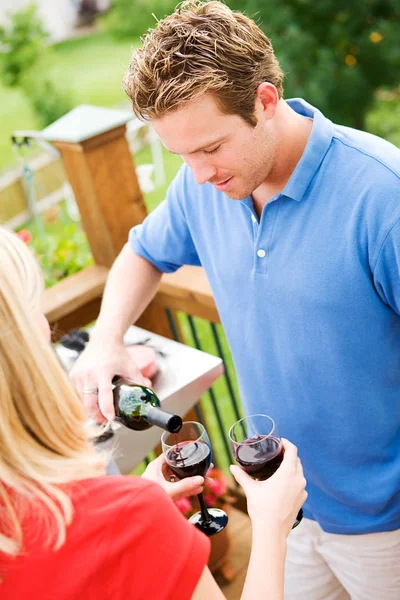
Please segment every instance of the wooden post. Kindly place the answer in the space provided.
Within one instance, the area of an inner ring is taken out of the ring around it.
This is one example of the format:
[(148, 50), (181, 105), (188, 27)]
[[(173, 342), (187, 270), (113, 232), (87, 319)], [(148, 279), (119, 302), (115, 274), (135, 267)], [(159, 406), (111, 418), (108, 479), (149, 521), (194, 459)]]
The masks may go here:
[(132, 156), (126, 138), (126, 124), (132, 117), (131, 112), (81, 105), (45, 129), (42, 133), (44, 138), (53, 142), (61, 154), (68, 179), (73, 189), (83, 224), (96, 264), (110, 267), (127, 240), (129, 229), (134, 225), (142, 222), (147, 213), (139, 185)]
[[(76, 108), (42, 131), (43, 138), (53, 142), (61, 154), (66, 172), (78, 205), (84, 229), (96, 264), (110, 267), (127, 241), (130, 228), (142, 222), (147, 212), (136, 174), (134, 162), (126, 138), (126, 123), (133, 118), (132, 112), (82, 105)], [(152, 303), (139, 320), (140, 326), (165, 336), (172, 337), (165, 313), (161, 307)], [(72, 324), (76, 318), (72, 314), (66, 316), (68, 324)]]

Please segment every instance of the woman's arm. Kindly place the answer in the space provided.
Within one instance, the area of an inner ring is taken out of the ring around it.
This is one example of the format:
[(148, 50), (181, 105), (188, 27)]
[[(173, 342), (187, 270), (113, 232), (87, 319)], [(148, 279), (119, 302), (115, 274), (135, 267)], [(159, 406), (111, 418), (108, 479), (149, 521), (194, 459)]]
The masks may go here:
[(267, 528), (252, 526), (252, 546), (250, 560), (241, 600), (253, 600), (259, 597), (261, 589), (263, 592), (262, 597), (268, 600), (283, 600), (284, 596), (284, 569), (286, 554), (286, 539), (282, 532), (276, 531), (274, 532)]
[[(266, 528), (252, 528), (252, 549), (245, 584), (240, 600), (254, 600), (260, 597), (260, 590), (262, 590), (262, 597), (266, 600), (283, 600), (284, 580), (284, 567), (286, 552), (286, 541), (283, 535), (276, 532), (267, 531)], [(207, 566), (203, 572), (191, 600), (224, 600), (225, 597)]]
[(211, 573), (208, 567), (205, 567), (200, 578), (191, 600), (226, 600), (226, 599)]

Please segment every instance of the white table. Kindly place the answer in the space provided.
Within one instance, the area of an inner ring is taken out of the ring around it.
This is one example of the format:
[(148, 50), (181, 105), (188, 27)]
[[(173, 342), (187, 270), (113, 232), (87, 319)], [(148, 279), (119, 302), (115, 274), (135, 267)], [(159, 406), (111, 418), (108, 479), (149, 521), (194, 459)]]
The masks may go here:
[[(221, 358), (203, 352), (137, 327), (131, 326), (124, 338), (126, 346), (148, 339), (148, 343), (165, 354), (165, 358), (159, 358), (159, 372), (153, 382), (153, 387), (165, 410), (183, 416), (195, 405), (203, 394), (223, 372), (223, 364)], [(126, 428), (118, 423), (113, 423), (114, 434), (113, 441), (117, 447), (115, 459), (121, 473), (128, 473), (144, 459), (155, 447), (159, 443), (162, 431), (155, 426), (146, 431), (138, 432)], [(68, 362), (68, 351), (58, 344), (56, 348), (58, 354), (67, 368), (71, 366)]]

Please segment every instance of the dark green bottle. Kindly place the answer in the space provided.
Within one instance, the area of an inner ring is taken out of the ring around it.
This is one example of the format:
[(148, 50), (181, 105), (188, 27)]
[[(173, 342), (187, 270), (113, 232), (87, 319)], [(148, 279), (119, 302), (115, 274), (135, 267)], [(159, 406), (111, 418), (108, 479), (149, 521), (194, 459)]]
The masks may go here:
[(180, 416), (168, 412), (160, 408), (161, 404), (159, 399), (153, 390), (149, 388), (120, 377), (113, 378), (113, 392), (116, 421), (131, 429), (138, 431), (142, 431), (148, 429), (152, 426), (157, 426), (171, 433), (178, 433), (182, 426), (182, 420)]

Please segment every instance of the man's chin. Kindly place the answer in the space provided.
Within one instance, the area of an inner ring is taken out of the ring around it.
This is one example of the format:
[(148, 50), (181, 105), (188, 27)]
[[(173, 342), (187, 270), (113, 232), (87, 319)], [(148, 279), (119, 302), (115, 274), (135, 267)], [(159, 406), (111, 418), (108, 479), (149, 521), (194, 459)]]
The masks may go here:
[(251, 192), (249, 193), (237, 192), (231, 191), (232, 190), (223, 193), (229, 198), (233, 200), (237, 200), (240, 201), (244, 199), (249, 196)]

